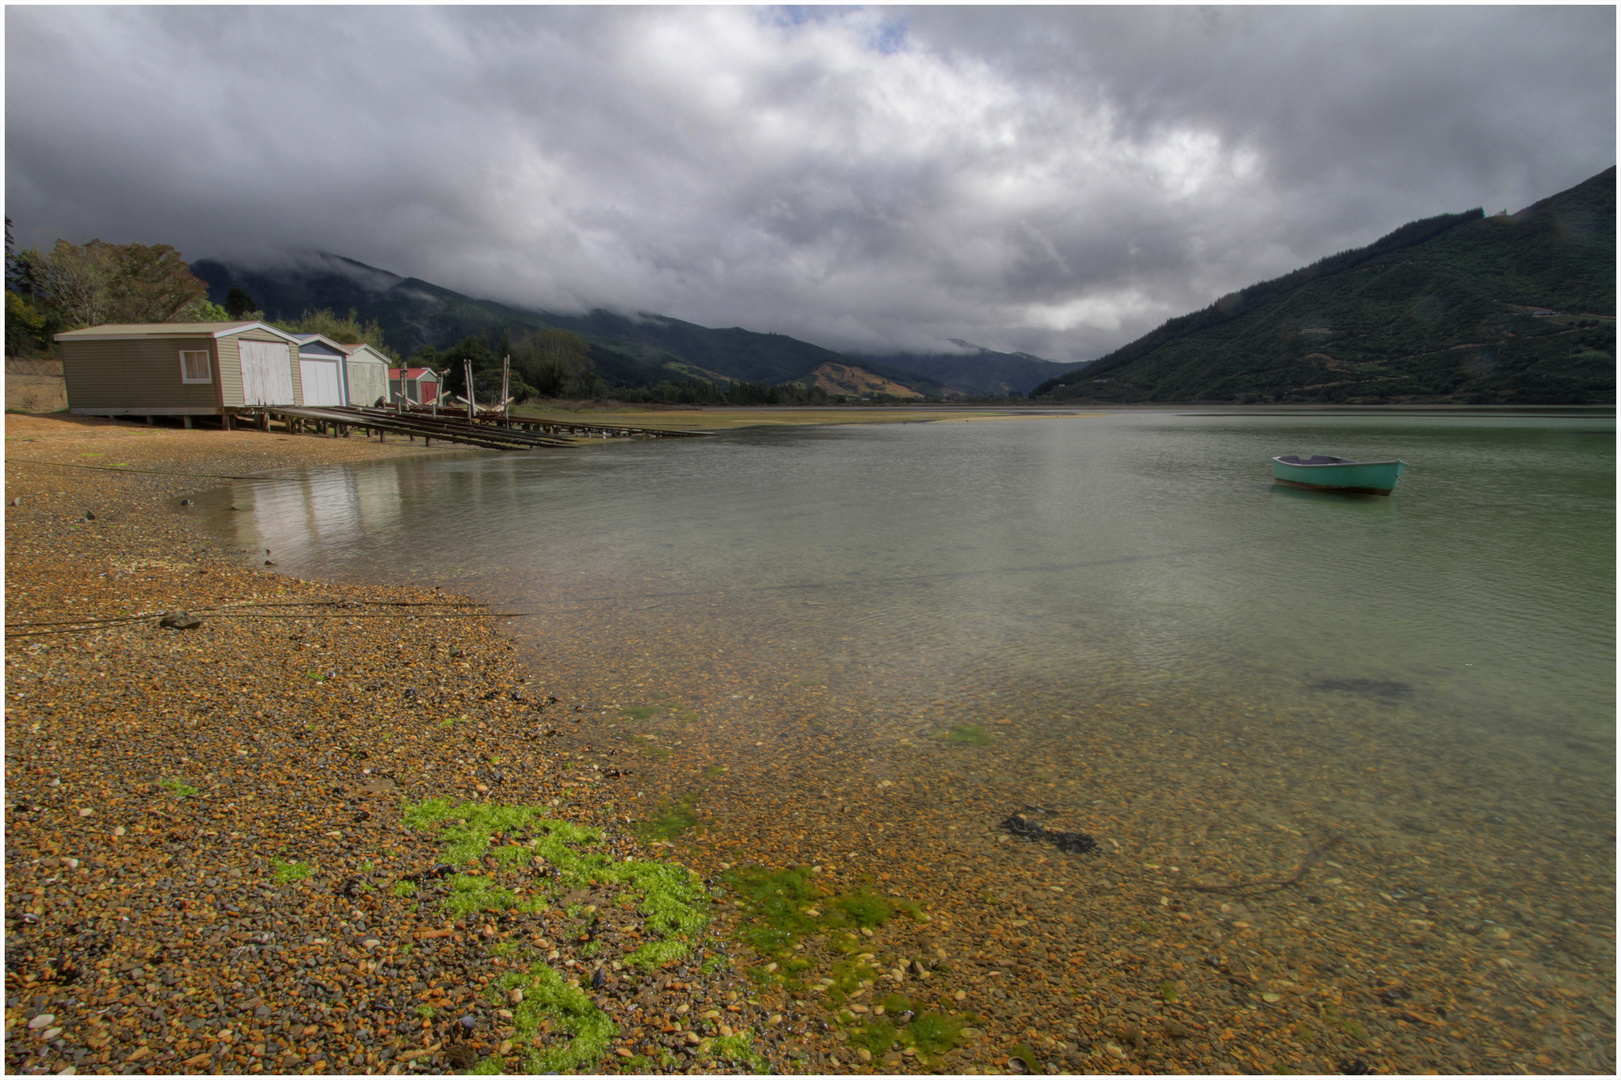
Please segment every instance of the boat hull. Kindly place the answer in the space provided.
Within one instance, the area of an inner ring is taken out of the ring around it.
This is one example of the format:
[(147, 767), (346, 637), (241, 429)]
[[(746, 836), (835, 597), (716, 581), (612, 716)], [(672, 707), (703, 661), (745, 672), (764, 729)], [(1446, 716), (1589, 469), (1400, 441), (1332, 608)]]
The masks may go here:
[(1325, 461), (1293, 462), (1280, 458), (1273, 458), (1275, 481), (1294, 487), (1351, 494), (1390, 496), (1408, 466), (1404, 461), (1356, 462), (1339, 459)]

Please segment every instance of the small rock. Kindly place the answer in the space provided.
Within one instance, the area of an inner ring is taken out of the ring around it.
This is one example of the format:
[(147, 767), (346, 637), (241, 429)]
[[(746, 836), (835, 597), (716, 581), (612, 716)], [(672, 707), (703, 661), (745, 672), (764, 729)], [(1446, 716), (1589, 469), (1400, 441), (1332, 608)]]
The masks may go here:
[(96, 516), (91, 510), (86, 510), (84, 514), (84, 520), (88, 521), (92, 521), (96, 520)]
[(184, 611), (166, 613), (160, 620), (160, 626), (172, 629), (189, 629), (199, 627), (203, 620)]
[(29, 1021), (27, 1027), (32, 1030), (40, 1030), (51, 1026), (55, 1020), (54, 1014), (43, 1013), (36, 1016)]

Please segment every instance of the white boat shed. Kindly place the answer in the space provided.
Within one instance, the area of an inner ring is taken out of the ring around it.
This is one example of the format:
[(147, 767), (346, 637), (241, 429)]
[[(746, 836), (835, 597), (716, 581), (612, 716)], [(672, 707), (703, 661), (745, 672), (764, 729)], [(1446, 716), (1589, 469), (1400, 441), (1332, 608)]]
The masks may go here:
[(349, 404), (342, 370), (349, 356), (340, 344), (317, 333), (294, 334), (299, 343), (299, 364), (303, 386), (304, 406), (340, 406)]
[(387, 405), (389, 401), (389, 358), (369, 344), (357, 343), (338, 346), (348, 355), (345, 364), (345, 385), (348, 404), (359, 406)]

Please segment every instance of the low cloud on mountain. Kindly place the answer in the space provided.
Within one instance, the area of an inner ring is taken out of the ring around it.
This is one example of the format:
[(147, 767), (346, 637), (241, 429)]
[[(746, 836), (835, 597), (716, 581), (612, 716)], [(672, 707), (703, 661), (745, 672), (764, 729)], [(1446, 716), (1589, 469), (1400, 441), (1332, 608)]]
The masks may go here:
[(175, 243), (187, 257), (262, 261), (319, 248), (479, 296), (559, 311), (599, 305), (787, 333), (839, 350), (944, 352), (952, 338), (1064, 360), (1087, 360), (1223, 293), (1370, 240), (1411, 219), (1476, 206), (1515, 210), (1615, 163), (1615, 11), (1608, 7), (1005, 8), (11, 7), (6, 10), (7, 210), (24, 245), (64, 238)]

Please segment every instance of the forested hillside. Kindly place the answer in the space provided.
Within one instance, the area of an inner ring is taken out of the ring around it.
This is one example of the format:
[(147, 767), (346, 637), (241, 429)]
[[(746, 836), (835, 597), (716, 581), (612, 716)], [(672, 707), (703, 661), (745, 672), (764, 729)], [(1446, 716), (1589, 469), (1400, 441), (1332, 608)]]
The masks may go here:
[[(826, 400), (826, 392), (814, 393), (826, 364), (861, 368), (875, 376), (872, 385), (895, 384), (909, 396), (943, 398), (961, 395), (940, 381), (883, 364), (862, 360), (783, 335), (734, 328), (714, 329), (658, 315), (629, 316), (600, 309), (579, 316), (533, 311), (466, 296), (419, 279), (405, 278), (343, 257), (324, 254), (308, 256), (300, 266), (257, 271), (202, 259), (191, 267), (221, 302), (236, 288), (248, 294), (267, 319), (292, 321), (311, 311), (354, 312), (358, 321), (378, 323), (389, 346), (416, 363), (451, 366), (450, 385), (460, 393), (462, 356), (473, 360), (476, 371), (487, 372), (499, 366), (501, 355), (513, 354), (529, 389), (542, 393), (601, 395), (701, 402)], [(575, 342), (559, 342), (558, 332), (574, 336)]]
[(862, 354), (864, 360), (894, 368), (918, 373), (965, 393), (993, 396), (1024, 396), (1044, 381), (1055, 379), (1084, 367), (1085, 363), (1062, 364), (1025, 353), (1002, 353), (954, 340), (965, 352), (921, 354), (914, 353)]
[(1078, 375), (1056, 377), (1037, 387), (1031, 396), (1058, 401), (1609, 403), (1615, 394), (1615, 169), (1610, 169), (1575, 187), (1515, 213), (1485, 217), (1480, 210), (1412, 222), (1365, 248), (1340, 253), (1289, 274), (1224, 297), (1205, 309), (1176, 319), (1095, 362)]

